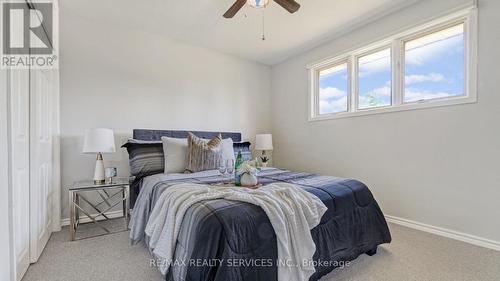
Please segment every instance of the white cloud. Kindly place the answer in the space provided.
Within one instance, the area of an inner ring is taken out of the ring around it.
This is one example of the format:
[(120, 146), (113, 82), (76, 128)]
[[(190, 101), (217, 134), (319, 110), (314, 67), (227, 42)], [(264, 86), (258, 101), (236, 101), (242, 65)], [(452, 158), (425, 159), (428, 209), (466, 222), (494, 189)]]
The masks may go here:
[(405, 93), (405, 101), (408, 102), (412, 102), (422, 100), (426, 100), (440, 98), (448, 97), (453, 96), (457, 96), (457, 94), (450, 93), (444, 92), (437, 92), (421, 91), (417, 90), (407, 89)]
[(359, 58), (359, 76), (362, 77), (368, 76), (372, 74), (384, 71), (391, 71), (391, 53), (390, 49), (386, 49), (363, 57)]
[(364, 77), (380, 72), (386, 71), (390, 72), (391, 71), (391, 67), (390, 58), (387, 59), (389, 60), (379, 60), (364, 64), (359, 66), (359, 77)]
[(345, 96), (338, 99), (330, 100), (320, 100), (319, 106), (320, 108), (320, 114), (343, 112), (347, 110), (347, 96)]
[(367, 96), (360, 96), (358, 101), (359, 105), (359, 109), (360, 107), (362, 109), (371, 107), (376, 106), (376, 102), (371, 98)]
[(389, 86), (385, 86), (383, 87), (374, 89), (371, 93), (373, 96), (378, 97), (387, 97), (391, 96), (391, 88)]
[[(384, 105), (387, 105), (387, 98), (391, 96), (391, 87), (386, 84), (387, 85), (373, 90), (372, 91), (362, 95), (360, 95), (359, 100), (359, 104), (360, 108), (365, 108)], [(390, 85), (390, 80), (388, 84)], [(389, 101), (390, 103), (390, 98)]]
[(390, 97), (391, 95), (391, 89), (390, 85), (385, 85), (385, 86), (378, 88), (372, 90), (372, 91), (365, 93), (361, 93), (361, 97), (364, 96), (370, 96), (376, 98)]
[(334, 87), (328, 87), (324, 88), (320, 88), (320, 94), (319, 92), (320, 98), (321, 100), (326, 99), (339, 98), (347, 95), (346, 91), (344, 91)]
[(319, 104), (320, 110), (320, 114), (334, 113), (346, 111), (347, 107), (347, 92), (334, 87), (327, 87), (325, 88), (320, 88), (320, 100)]
[(435, 60), (447, 53), (453, 52), (459, 50), (463, 50), (463, 36), (457, 36), (449, 38), (445, 40), (438, 41), (419, 47), (408, 50), (405, 54), (405, 60), (406, 64), (413, 65), (421, 65), (427, 62)]
[(439, 73), (429, 73), (431, 74), (417, 75), (409, 75), (405, 76), (405, 84), (408, 85), (425, 82), (441, 82), (446, 80), (444, 76), (445, 75), (443, 75)]

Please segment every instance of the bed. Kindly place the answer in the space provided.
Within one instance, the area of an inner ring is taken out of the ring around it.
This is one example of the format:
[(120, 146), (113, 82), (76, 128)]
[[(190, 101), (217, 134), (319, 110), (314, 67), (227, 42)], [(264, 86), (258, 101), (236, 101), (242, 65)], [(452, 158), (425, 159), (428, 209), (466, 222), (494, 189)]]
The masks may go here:
[[(191, 206), (184, 217), (175, 248), (174, 261), (165, 277), (168, 280), (238, 281), (257, 280), (273, 281), (278, 279), (277, 266), (285, 266), (277, 260), (276, 235), (264, 211), (260, 207), (247, 203), (219, 199), (201, 202)], [(344, 266), (350, 261), (362, 254), (375, 255), (378, 245), (391, 242), (391, 236), (383, 214), (369, 189), (362, 183), (356, 180), (298, 172), (289, 171), (276, 168), (264, 168), (258, 176), (259, 182), (265, 185), (274, 182), (283, 182), (297, 185), (321, 199), (328, 209), (323, 216), (319, 225), (310, 231), (316, 246), (316, 251), (313, 258), (316, 271), (309, 280), (318, 280), (336, 268)], [(138, 191), (131, 217), (130, 236), (133, 243), (148, 242), (148, 237), (143, 234), (151, 212), (161, 193), (176, 183), (192, 182), (206, 184), (214, 184), (224, 180), (217, 171), (205, 171), (191, 174), (168, 174), (158, 173), (136, 178), (132, 186)], [(148, 141), (158, 141), (163, 136), (183, 138), (188, 134), (184, 131), (134, 130), (133, 139)], [(229, 137), (236, 141), (241, 141), (241, 135), (237, 133), (222, 133), (223, 138)], [(194, 132), (198, 137), (211, 138), (215, 132)]]

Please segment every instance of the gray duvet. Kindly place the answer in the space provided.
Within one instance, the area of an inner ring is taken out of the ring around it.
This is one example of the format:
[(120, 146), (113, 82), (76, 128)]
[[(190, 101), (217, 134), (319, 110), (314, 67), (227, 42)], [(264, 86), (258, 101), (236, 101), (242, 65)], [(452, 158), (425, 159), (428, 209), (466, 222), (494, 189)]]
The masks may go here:
[[(234, 280), (271, 281), (278, 280), (277, 266), (295, 266), (286, 262), (277, 260), (277, 249), (275, 233), (265, 213), (260, 207), (248, 203), (217, 199), (198, 203), (189, 208), (183, 220), (175, 251), (175, 256), (165, 280), (221, 281)], [(310, 231), (316, 246), (314, 258), (316, 272), (309, 280), (315, 280), (364, 253), (374, 254), (378, 245), (391, 242), (391, 237), (384, 216), (368, 188), (359, 181), (354, 180), (267, 168), (259, 174), (259, 182), (263, 184), (274, 182), (285, 182), (298, 185), (321, 199), (328, 208), (319, 225)], [(161, 193), (171, 185), (182, 182), (215, 183), (223, 180), (217, 171), (206, 171), (201, 173), (168, 175), (160, 174), (147, 177), (142, 180), (141, 189), (131, 216), (130, 229), (130, 238), (135, 245), (143, 240), (147, 244), (149, 238), (143, 234), (152, 210)]]

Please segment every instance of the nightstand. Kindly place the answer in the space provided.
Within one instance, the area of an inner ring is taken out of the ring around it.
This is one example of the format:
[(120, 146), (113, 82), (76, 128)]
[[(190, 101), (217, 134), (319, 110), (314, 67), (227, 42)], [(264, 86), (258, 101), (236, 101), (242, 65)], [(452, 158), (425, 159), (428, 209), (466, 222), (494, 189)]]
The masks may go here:
[[(81, 238), (77, 240), (88, 238), (115, 233), (128, 230), (130, 202), (129, 201), (130, 190), (129, 179), (121, 178), (115, 178), (112, 183), (96, 184), (92, 181), (84, 181), (76, 182), (69, 189), (70, 213), (70, 241), (76, 240), (76, 233), (80, 224), (83, 224), (80, 217), (80, 213), (84, 214), (88, 223), (92, 223), (104, 230), (107, 233)], [(113, 232), (100, 223), (104, 220), (109, 220), (110, 218), (106, 213), (121, 203), (122, 205), (122, 212), (125, 223), (125, 229)], [(90, 192), (96, 194), (100, 199), (96, 201), (92, 201), (89, 196)], [(90, 212), (84, 208), (83, 202), (93, 211)]]

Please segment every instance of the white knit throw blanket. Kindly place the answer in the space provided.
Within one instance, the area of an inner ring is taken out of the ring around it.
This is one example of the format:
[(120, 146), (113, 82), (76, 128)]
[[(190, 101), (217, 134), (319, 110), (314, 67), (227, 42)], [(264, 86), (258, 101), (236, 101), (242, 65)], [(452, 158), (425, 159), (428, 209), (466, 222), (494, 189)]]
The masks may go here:
[[(327, 208), (319, 198), (297, 186), (285, 183), (275, 183), (255, 189), (251, 189), (239, 187), (224, 187), (188, 183), (173, 185), (163, 192), (156, 204), (152, 212), (145, 231), (150, 238), (149, 245), (156, 257), (164, 259), (166, 263), (161, 263), (160, 270), (165, 275), (174, 256), (175, 246), (184, 215), (190, 206), (201, 201), (224, 198), (231, 200), (247, 202), (261, 207), (267, 215), (274, 229), (277, 239), (278, 258), (281, 263), (278, 267), (278, 280), (289, 281), (306, 281), (315, 271), (314, 267), (311, 262), (316, 249), (310, 230), (318, 225)], [(283, 264), (291, 264), (297, 266), (287, 266)]]

